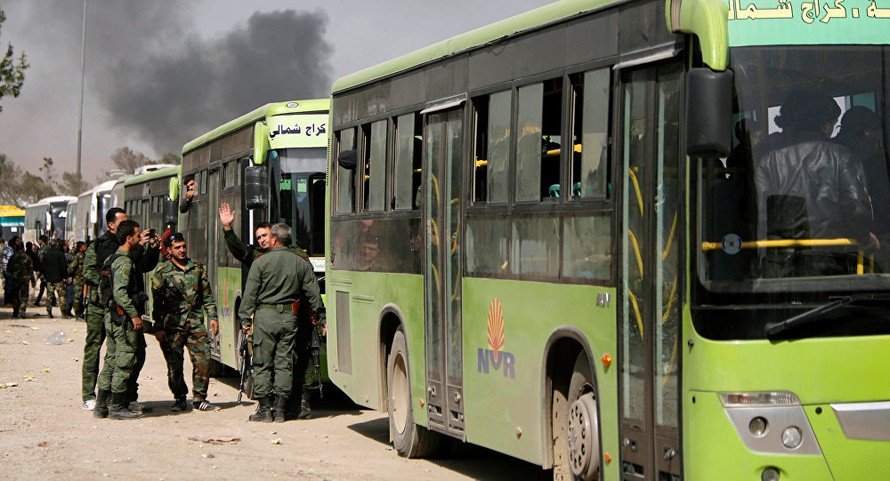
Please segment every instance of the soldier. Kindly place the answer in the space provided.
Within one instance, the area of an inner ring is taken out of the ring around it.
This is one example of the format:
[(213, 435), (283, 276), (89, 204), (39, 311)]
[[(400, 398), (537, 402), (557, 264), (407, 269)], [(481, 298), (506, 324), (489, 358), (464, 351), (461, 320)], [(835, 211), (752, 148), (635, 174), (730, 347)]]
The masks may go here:
[(270, 422), (285, 422), (284, 408), (292, 390), (294, 353), (294, 340), (296, 335), (298, 306), (301, 298), (307, 298), (320, 323), (324, 323), (325, 313), (315, 276), (309, 264), (286, 248), (291, 242), (291, 228), (285, 224), (275, 224), (270, 228), (269, 251), (254, 261), (249, 273), (239, 313), (243, 331), (248, 333), (255, 324), (253, 339), (254, 394), (260, 402), (257, 412), (249, 417), (249, 421)]
[(69, 265), (68, 269), (70, 277), (70, 281), (74, 292), (74, 296), (72, 304), (73, 313), (77, 321), (83, 321), (83, 299), (85, 295), (83, 270), (86, 250), (86, 242), (78, 241), (75, 246), (73, 259)]
[(175, 232), (166, 237), (164, 243), (171, 256), (170, 260), (163, 262), (151, 275), (153, 302), (152, 316), (156, 324), (155, 336), (159, 342), (167, 364), (168, 385), (175, 399), (172, 411), (177, 412), (187, 410), (186, 398), (188, 387), (183, 378), (183, 349), (187, 345), (193, 367), (192, 379), (193, 385), (193, 408), (202, 411), (216, 411), (218, 407), (206, 401), (209, 380), (210, 350), (207, 331), (204, 326), (204, 313), (209, 320), (209, 330), (215, 335), (219, 334), (216, 305), (206, 271), (201, 264), (188, 258), (186, 242), (182, 233)]
[[(96, 396), (95, 391), (96, 381), (99, 371), (99, 353), (106, 336), (104, 317), (107, 306), (100, 305), (98, 287), (100, 279), (100, 270), (106, 258), (116, 251), (119, 245), (115, 232), (121, 222), (128, 219), (126, 212), (122, 209), (116, 207), (108, 210), (105, 217), (107, 231), (88, 246), (85, 253), (83, 272), (85, 282), (89, 289), (89, 304), (86, 310), (87, 330), (82, 369), (82, 389), (83, 409), (92, 410), (95, 405)], [(156, 241), (151, 238), (149, 230), (141, 232), (140, 244), (130, 251), (130, 255), (140, 273), (150, 272), (157, 264), (159, 253)], [(138, 397), (138, 375), (145, 360), (145, 342), (141, 330), (137, 337), (137, 363), (134, 371), (137, 375), (130, 381), (130, 400), (134, 408), (140, 407), (136, 401)], [(136, 276), (138, 285), (144, 292), (142, 276)]]
[[(297, 330), (294, 345), (294, 367), (292, 395), (288, 400), (285, 410), (285, 418), (290, 419), (305, 419), (310, 417), (311, 413), (310, 399), (312, 385), (306, 380), (306, 373), (309, 365), (310, 347), (312, 336), (312, 329), (316, 328), (311, 316), (309, 302), (305, 299), (301, 299)], [(233, 229), (235, 213), (227, 203), (222, 203), (219, 208), (220, 219), (227, 247), (234, 257), (242, 263), (242, 278), (246, 279), (251, 265), (254, 260), (268, 251), (270, 235), (270, 223), (259, 223), (254, 231), (258, 246), (247, 246), (238, 238)], [(311, 269), (306, 252), (298, 246), (287, 246), (290, 251), (300, 256)]]
[(19, 240), (14, 247), (14, 254), (10, 259), (7, 266), (8, 280), (7, 288), (11, 293), (11, 301), (13, 308), (12, 318), (26, 317), (26, 310), (28, 303), (29, 282), (32, 285), (35, 281), (31, 257), (26, 253), (22, 244)]
[(131, 378), (138, 374), (136, 369), (140, 338), (144, 344), (142, 332), (141, 306), (144, 310), (144, 301), (140, 301), (144, 294), (139, 291), (137, 280), (140, 276), (130, 254), (139, 244), (141, 240), (139, 224), (131, 220), (123, 220), (117, 227), (116, 236), (119, 240), (119, 249), (106, 259), (102, 269), (109, 274), (105, 281), (100, 281), (100, 302), (107, 299), (110, 301), (104, 319), (107, 336), (105, 361), (98, 379), (98, 393), (93, 413), (95, 418), (132, 419), (141, 417), (141, 413), (128, 408), (129, 396), (128, 390)]
[(52, 306), (53, 292), (65, 319), (71, 316), (65, 314), (64, 302), (65, 296), (65, 279), (67, 275), (67, 263), (65, 260), (64, 253), (60, 250), (58, 241), (54, 239), (48, 242), (41, 260), (41, 274), (47, 285), (47, 295), (45, 301), (46, 312), (48, 317), (53, 318)]

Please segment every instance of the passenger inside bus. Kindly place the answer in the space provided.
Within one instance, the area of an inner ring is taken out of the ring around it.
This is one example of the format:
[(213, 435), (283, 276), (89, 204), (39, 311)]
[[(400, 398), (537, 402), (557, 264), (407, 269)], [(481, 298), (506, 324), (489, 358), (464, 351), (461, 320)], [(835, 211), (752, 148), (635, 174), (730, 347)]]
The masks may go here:
[[(797, 90), (787, 96), (775, 121), (782, 131), (771, 135), (758, 145), (754, 152), (754, 175), (758, 212), (758, 239), (804, 241), (795, 245), (762, 249), (761, 272), (762, 277), (775, 277), (854, 274), (856, 248), (878, 246), (877, 239), (872, 232), (872, 207), (866, 186), (863, 165), (848, 149), (828, 139), (842, 111), (833, 98), (821, 93)], [(835, 245), (815, 246), (809, 240), (836, 240)], [(840, 239), (851, 239), (856, 245), (846, 247)]]

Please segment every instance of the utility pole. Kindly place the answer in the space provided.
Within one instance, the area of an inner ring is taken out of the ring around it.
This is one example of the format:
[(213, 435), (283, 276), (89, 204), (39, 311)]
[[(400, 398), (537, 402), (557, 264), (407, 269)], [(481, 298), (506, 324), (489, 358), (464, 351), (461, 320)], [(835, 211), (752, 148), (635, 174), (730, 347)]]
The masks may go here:
[(87, 8), (87, 0), (84, 0), (83, 5), (83, 18), (82, 41), (81, 72), (81, 85), (80, 98), (79, 121), (77, 137), (76, 173), (79, 180), (82, 180), (81, 168), (82, 148), (83, 111), (84, 97), (85, 69), (85, 54), (86, 30)]

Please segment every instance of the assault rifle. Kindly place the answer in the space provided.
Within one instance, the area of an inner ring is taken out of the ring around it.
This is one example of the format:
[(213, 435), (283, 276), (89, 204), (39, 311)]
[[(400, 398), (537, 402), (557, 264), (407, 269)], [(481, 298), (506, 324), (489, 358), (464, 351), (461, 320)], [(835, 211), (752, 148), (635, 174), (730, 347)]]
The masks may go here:
[(320, 367), (320, 354), (321, 344), (320, 337), (318, 333), (318, 326), (312, 325), (310, 348), (312, 366), (315, 372), (317, 378), (319, 394), (319, 398), (323, 398), (323, 385)]
[(237, 397), (237, 403), (240, 404), (247, 380), (250, 375), (252, 355), (252, 333), (243, 336), (239, 350), (241, 357), (239, 391)]

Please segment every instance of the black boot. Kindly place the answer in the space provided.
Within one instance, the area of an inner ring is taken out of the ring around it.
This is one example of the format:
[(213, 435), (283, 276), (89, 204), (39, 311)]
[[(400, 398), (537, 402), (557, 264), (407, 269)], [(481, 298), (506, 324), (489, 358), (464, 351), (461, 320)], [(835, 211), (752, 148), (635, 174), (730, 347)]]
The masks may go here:
[(46, 308), (48, 318), (54, 318), (51, 307), (47, 307), (49, 308)]
[(276, 396), (273, 411), (273, 418), (274, 422), (279, 423), (285, 422), (285, 408), (287, 397), (282, 396), (278, 395), (280, 396)]
[(268, 423), (273, 421), (272, 412), (271, 413), (272, 405), (271, 407), (272, 401), (268, 395), (267, 397), (259, 398), (258, 401), (259, 404), (256, 413), (249, 416), (249, 421), (260, 422), (264, 422)]
[(310, 403), (311, 393), (308, 389), (304, 389), (301, 394), (300, 411), (298, 417), (300, 419), (307, 419), (311, 417), (311, 408)]
[(61, 312), (63, 318), (68, 319), (70, 319), (74, 317), (71, 312), (70, 309), (66, 309)]
[(110, 392), (105, 390), (99, 389), (97, 395), (96, 404), (93, 410), (93, 416), (96, 418), (107, 418), (109, 414), (109, 409), (108, 404), (110, 397)]
[(111, 404), (108, 415), (109, 419), (139, 419), (143, 414), (130, 411), (127, 405), (127, 393), (112, 393)]

